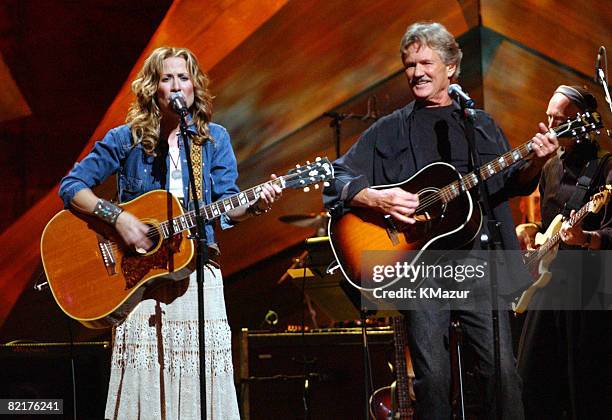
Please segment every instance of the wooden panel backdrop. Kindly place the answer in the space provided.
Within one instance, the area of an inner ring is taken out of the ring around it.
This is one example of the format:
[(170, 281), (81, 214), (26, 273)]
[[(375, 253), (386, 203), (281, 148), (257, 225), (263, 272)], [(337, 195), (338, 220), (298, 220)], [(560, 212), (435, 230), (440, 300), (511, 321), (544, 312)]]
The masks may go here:
[[(240, 185), (246, 187), (262, 181), (272, 172), (282, 173), (294, 164), (319, 155), (334, 157), (333, 133), (322, 113), (331, 110), (364, 114), (369, 96), (375, 95), (381, 112), (386, 114), (409, 100), (398, 52), (399, 41), (406, 27), (416, 20), (439, 20), (459, 38), (469, 55), (465, 60), (463, 83), (483, 107), (495, 116), (514, 145), (527, 140), (542, 119), (548, 96), (558, 83), (589, 84), (597, 46), (610, 41), (612, 22), (609, 10), (600, 10), (600, 2), (506, 1), (497, 0), (433, 1), (418, 4), (401, 0), (363, 0), (313, 1), (259, 0), (210, 1), (182, 0), (173, 3), (136, 62), (116, 63), (125, 67), (125, 81), (88, 141), (80, 144), (81, 156), (111, 127), (122, 122), (130, 99), (129, 84), (146, 55), (155, 47), (166, 44), (187, 46), (195, 52), (211, 75), (215, 104), (215, 119), (229, 128), (239, 161)], [(221, 234), (225, 275), (236, 273), (303, 240), (314, 233), (310, 230), (282, 224), (277, 219), (281, 215), (321, 211), (320, 193), (288, 192), (271, 213)], [(0, 237), (0, 326), (7, 317), (22, 292), (38, 273), (38, 238), (46, 222), (61, 206), (55, 192), (59, 178), (49, 180), (49, 190), (25, 213), (16, 215), (13, 223)], [(346, 150), (368, 124), (354, 120), (343, 123), (342, 151)], [(96, 23), (103, 27), (113, 24), (109, 21)], [(261, 282), (276, 281), (262, 277)]]

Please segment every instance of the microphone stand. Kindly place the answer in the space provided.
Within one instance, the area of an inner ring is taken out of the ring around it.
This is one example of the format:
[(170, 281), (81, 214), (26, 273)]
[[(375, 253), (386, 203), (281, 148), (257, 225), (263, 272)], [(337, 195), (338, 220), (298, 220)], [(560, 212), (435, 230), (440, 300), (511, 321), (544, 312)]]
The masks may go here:
[(209, 259), (204, 219), (201, 213), (200, 205), (197, 194), (197, 188), (194, 175), (193, 167), (193, 163), (191, 158), (187, 119), (189, 112), (186, 108), (182, 108), (177, 111), (180, 117), (180, 130), (186, 156), (195, 214), (196, 228), (188, 238), (195, 240), (196, 246), (196, 274), (198, 290), (198, 314), (199, 336), (200, 406), (201, 420), (207, 420), (206, 376), (205, 353), (205, 322), (204, 281), (204, 267), (208, 263)]
[[(601, 84), (604, 92), (604, 97), (610, 108), (611, 113), (612, 111), (612, 102), (609, 91), (608, 87), (607, 74), (607, 58), (606, 51), (605, 47), (601, 46), (599, 52), (597, 63), (596, 67), (595, 82)], [(603, 65), (604, 69), (602, 69), (600, 58), (603, 58)]]
[(341, 129), (341, 124), (343, 120), (352, 119), (364, 121), (376, 121), (378, 118), (376, 113), (368, 111), (367, 115), (361, 115), (349, 113), (327, 112), (322, 115), (328, 117), (332, 119), (329, 124), (330, 127), (334, 128), (334, 143), (335, 147), (336, 159), (340, 157)]
[[(501, 233), (501, 223), (494, 219), (491, 206), (488, 187), (482, 179), (480, 172), (480, 158), (477, 151), (475, 141), (475, 130), (474, 125), (476, 113), (465, 101), (460, 99), (459, 103), (462, 109), (462, 114), (465, 125), (464, 131), (468, 142), (469, 151), (473, 166), (472, 170), (477, 176), (479, 188), (479, 201), (484, 211), (487, 218), (487, 225), (488, 235), (485, 233), (481, 233), (481, 247), (497, 254), (496, 250), (503, 249)], [(499, 311), (497, 307), (498, 288), (497, 275), (497, 265), (490, 262), (490, 282), (491, 308), (493, 335), (493, 340), (495, 375), (494, 374), (495, 394), (496, 418), (502, 419), (501, 394), (501, 359), (499, 325)]]

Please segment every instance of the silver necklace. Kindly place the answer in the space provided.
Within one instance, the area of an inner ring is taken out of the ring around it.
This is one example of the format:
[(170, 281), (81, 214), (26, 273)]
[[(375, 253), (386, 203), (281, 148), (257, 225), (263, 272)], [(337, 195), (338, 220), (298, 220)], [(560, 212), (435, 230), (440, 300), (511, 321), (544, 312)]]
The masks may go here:
[(179, 153), (178, 161), (176, 162), (175, 162), (170, 151), (171, 150), (168, 150), (168, 154), (171, 161), (174, 167), (175, 168), (171, 170), (171, 174), (170, 175), (172, 179), (177, 180), (182, 178), (182, 172), (179, 168), (180, 160), (180, 144), (178, 145)]

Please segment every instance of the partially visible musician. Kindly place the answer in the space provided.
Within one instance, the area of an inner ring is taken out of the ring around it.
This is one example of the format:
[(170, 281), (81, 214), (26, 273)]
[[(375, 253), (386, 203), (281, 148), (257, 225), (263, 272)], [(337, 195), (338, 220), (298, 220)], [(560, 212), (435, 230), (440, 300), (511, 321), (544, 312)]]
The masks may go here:
[[(588, 419), (599, 418), (605, 413), (612, 414), (612, 317), (610, 311), (597, 311), (529, 310), (525, 320), (519, 350), (519, 370), (524, 383), (524, 400), (526, 416), (530, 419)], [(597, 142), (583, 141), (577, 144), (565, 146), (558, 155), (548, 161), (544, 167), (539, 186), (541, 197), (541, 224), (526, 224), (517, 226), (517, 233), (527, 248), (533, 248), (536, 232), (546, 231), (557, 214), (571, 215), (589, 200), (590, 196), (597, 192), (599, 186), (612, 183), (612, 161), (599, 148)], [(571, 229), (566, 222), (561, 229), (561, 250), (589, 250), (610, 249), (612, 244), (612, 205), (608, 205), (598, 213), (591, 214)], [(596, 110), (597, 102), (594, 96), (583, 87), (561, 85), (556, 89), (549, 102), (546, 112), (549, 126), (554, 127), (580, 112)], [(550, 285), (538, 291), (533, 300), (533, 307), (545, 307), (557, 295), (579, 285), (584, 286), (583, 292), (595, 285), (602, 273), (585, 274), (591, 260), (586, 259), (573, 271), (551, 267), (553, 275)], [(583, 190), (576, 185), (581, 177), (585, 191), (577, 202), (573, 199), (575, 192)], [(557, 260), (562, 259), (563, 255), (557, 255)], [(593, 173), (587, 169), (591, 164)], [(584, 258), (590, 258), (585, 252)]]
[[(414, 214), (419, 202), (419, 196), (399, 188), (374, 189), (370, 186), (397, 183), (405, 180), (430, 163), (440, 161), (450, 163), (464, 175), (472, 169), (460, 106), (449, 97), (448, 86), (459, 77), (462, 52), (454, 38), (441, 23), (421, 23), (410, 25), (401, 41), (400, 50), (409, 88), (415, 100), (404, 107), (379, 120), (368, 129), (346, 154), (335, 162), (335, 180), (323, 193), (326, 206), (340, 211), (358, 207), (365, 207), (392, 217), (402, 223), (415, 224)], [(484, 418), (495, 418), (495, 402), (492, 322), (490, 310), (467, 312), (416, 310), (407, 313), (407, 332), (416, 376), (414, 384), (418, 417), (426, 419), (449, 419), (451, 414), (450, 393), (450, 361), (447, 343), (451, 316), (457, 316), (462, 322), (467, 344), (474, 349), (479, 360), (478, 371), (483, 388)], [(513, 229), (514, 225), (507, 199), (512, 196), (529, 194), (535, 188), (541, 168), (558, 147), (557, 138), (543, 127), (533, 140), (536, 147), (532, 158), (488, 180), (494, 216), (502, 223), (502, 238), (506, 248), (517, 249), (518, 245)], [(515, 366), (507, 313), (500, 310), (502, 412), (507, 419), (523, 419), (520, 379)], [(509, 145), (501, 130), (487, 113), (477, 109), (475, 123), (476, 148), (482, 162), (488, 162), (509, 150)], [(485, 297), (488, 292), (488, 282), (476, 286)], [(480, 245), (477, 240), (467, 246), (477, 249)], [(504, 283), (503, 289), (510, 290), (514, 285)]]
[[(238, 193), (237, 181), (237, 166), (229, 135), (225, 128), (212, 122), (212, 97), (208, 89), (208, 77), (201, 69), (194, 54), (186, 48), (160, 47), (151, 52), (131, 86), (136, 97), (129, 110), (126, 124), (111, 129), (84, 159), (76, 165), (60, 184), (60, 194), (66, 206), (87, 214), (92, 214), (116, 229), (126, 244), (146, 250), (151, 247), (147, 226), (134, 215), (115, 204), (96, 196), (91, 189), (115, 173), (118, 178), (119, 202), (132, 200), (152, 190), (165, 189), (177, 196), (186, 207), (191, 199), (185, 148), (179, 130), (179, 119), (171, 104), (172, 95), (182, 94), (192, 120), (188, 128), (195, 174), (199, 173), (198, 192), (206, 204)], [(162, 418), (167, 419), (200, 418), (198, 301), (196, 277), (194, 273), (181, 281), (167, 282), (151, 292), (151, 297), (140, 302), (122, 323), (114, 329), (111, 374), (105, 415), (106, 419)], [(207, 419), (239, 419), (231, 355), (231, 334), (226, 315), (221, 270), (214, 262), (218, 250), (212, 224), (206, 224), (205, 228), (212, 261), (204, 268), (205, 331), (207, 380), (206, 385)], [(239, 221), (265, 212), (280, 194), (280, 187), (265, 185), (258, 200), (230, 211), (221, 220), (222, 227), (227, 228)]]

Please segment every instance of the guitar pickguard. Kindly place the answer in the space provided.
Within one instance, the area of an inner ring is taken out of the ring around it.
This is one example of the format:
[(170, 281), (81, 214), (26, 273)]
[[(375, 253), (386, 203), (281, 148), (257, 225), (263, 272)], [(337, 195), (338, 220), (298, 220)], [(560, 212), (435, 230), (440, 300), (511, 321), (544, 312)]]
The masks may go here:
[[(434, 229), (435, 225), (443, 222), (448, 205), (440, 202), (439, 205), (434, 205), (430, 206), (421, 212), (417, 213), (413, 216), (418, 223), (411, 225), (405, 225), (402, 231), (404, 234), (406, 243), (415, 245), (423, 241), (423, 238), (428, 238)], [(429, 199), (437, 193), (440, 189), (431, 187), (418, 192), (420, 202), (423, 202)]]
[(178, 253), (183, 239), (182, 234), (178, 234), (164, 241), (158, 250), (153, 254), (144, 256), (137, 254), (125, 254), (121, 261), (121, 269), (124, 275), (126, 281), (125, 290), (129, 290), (139, 284), (151, 271), (156, 269), (163, 270), (172, 271), (173, 255)]

